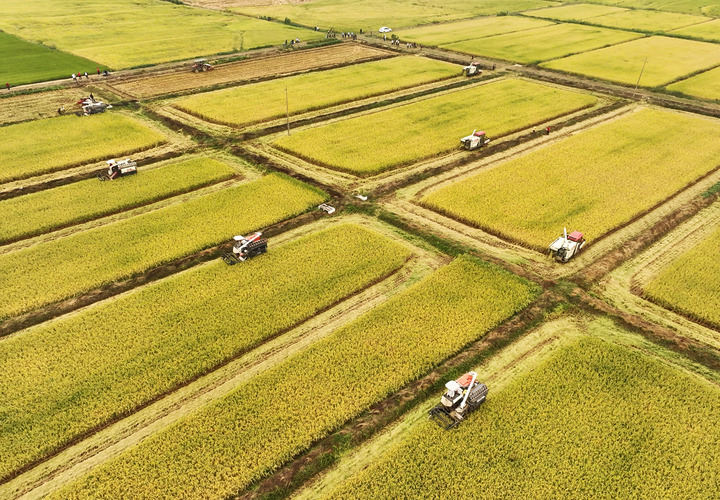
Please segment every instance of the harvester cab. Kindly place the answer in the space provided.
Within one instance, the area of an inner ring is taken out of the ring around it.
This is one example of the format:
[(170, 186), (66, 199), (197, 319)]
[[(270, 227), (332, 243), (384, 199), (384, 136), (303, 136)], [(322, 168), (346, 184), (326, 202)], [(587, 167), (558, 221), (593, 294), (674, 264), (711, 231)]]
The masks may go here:
[(232, 249), (232, 253), (227, 253), (222, 256), (223, 260), (229, 265), (233, 265), (237, 263), (267, 252), (267, 239), (261, 238), (262, 232), (256, 232), (251, 235), (247, 236), (238, 235), (233, 237), (234, 243)]
[(479, 62), (472, 62), (468, 65), (462, 68), (465, 75), (466, 76), (471, 76), (478, 75), (478, 76), (482, 74), (482, 70)]
[(451, 380), (445, 384), (446, 390), (441, 399), (441, 402), (429, 411), (429, 416), (439, 425), (447, 430), (454, 428), (470, 413), (476, 409), (484, 402), (489, 391), (488, 387), (483, 383), (477, 382), (477, 373), (472, 371), (465, 374), (456, 380)]
[(203, 72), (208, 71), (213, 69), (213, 66), (206, 61), (208, 60), (203, 59), (199, 59), (194, 61), (193, 65), (191, 66), (191, 70), (196, 73), (199, 72)]
[(137, 173), (137, 163), (130, 159), (121, 160), (119, 162), (113, 159), (106, 161), (108, 168), (107, 173), (97, 174), (100, 181), (113, 180), (119, 177), (123, 177)]
[(480, 148), (486, 145), (491, 141), (487, 137), (486, 132), (474, 130), (472, 134), (461, 139), (461, 143), (466, 150), (472, 150)]
[(574, 230), (569, 236), (565, 227), (563, 234), (554, 241), (549, 247), (549, 254), (554, 257), (556, 261), (565, 263), (580, 252), (586, 242), (583, 233)]

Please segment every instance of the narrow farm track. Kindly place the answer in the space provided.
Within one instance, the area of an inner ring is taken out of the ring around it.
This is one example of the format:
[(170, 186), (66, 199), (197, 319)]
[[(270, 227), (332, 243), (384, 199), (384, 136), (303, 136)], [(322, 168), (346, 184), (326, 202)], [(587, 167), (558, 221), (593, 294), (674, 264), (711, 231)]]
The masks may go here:
[[(141, 441), (153, 433), (201, 407), (226, 395), (239, 385), (331, 333), (340, 326), (367, 312), (447, 262), (444, 257), (426, 252), (414, 247), (416, 254), (403, 268), (377, 283), (335, 305), (321, 313), (190, 383), (186, 384), (133, 414), (88, 436), (81, 441), (64, 449), (26, 472), (0, 486), (0, 495), (4, 498), (38, 498), (84, 474)], [(289, 241), (307, 232), (307, 226), (279, 236), (275, 240), (277, 244)], [(343, 218), (376, 229), (379, 225), (357, 217)], [(313, 227), (324, 227), (338, 221), (321, 221)]]

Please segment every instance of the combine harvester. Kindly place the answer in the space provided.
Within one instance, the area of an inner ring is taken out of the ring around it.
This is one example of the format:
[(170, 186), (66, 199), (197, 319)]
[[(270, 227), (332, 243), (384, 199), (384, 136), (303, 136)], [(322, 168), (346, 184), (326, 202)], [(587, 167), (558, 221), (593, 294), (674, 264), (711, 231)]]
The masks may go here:
[(78, 113), (77, 112), (78, 116), (84, 115), (86, 116), (105, 112), (108, 109), (112, 108), (112, 105), (104, 103), (103, 101), (96, 101), (92, 95), (89, 97), (85, 97), (76, 103), (82, 108), (82, 113)]
[(489, 391), (488, 387), (483, 383), (477, 382), (477, 373), (472, 371), (465, 374), (456, 380), (449, 381), (445, 385), (447, 390), (441, 398), (441, 403), (437, 405), (429, 411), (429, 416), (439, 425), (447, 430), (454, 428), (470, 413), (476, 409), (484, 402)]
[(486, 137), (486, 132), (482, 131), (477, 131), (476, 128), (471, 135), (461, 138), (461, 143), (466, 150), (474, 150), (482, 147), (486, 145), (490, 142), (490, 139)]
[(463, 72), (467, 77), (472, 76), (478, 75), (478, 76), (482, 74), (482, 69), (480, 69), (480, 63), (478, 62), (472, 62), (468, 65), (463, 67)]
[(554, 257), (556, 261), (564, 263), (568, 262), (573, 257), (578, 254), (585, 244), (584, 234), (578, 231), (574, 231), (568, 235), (565, 227), (563, 234), (554, 241), (549, 247), (549, 254)]
[(96, 175), (100, 181), (113, 180), (117, 178), (135, 174), (137, 173), (137, 163), (130, 159), (121, 160), (119, 162), (114, 159), (106, 161), (108, 168), (107, 173), (100, 173)]
[(256, 232), (251, 235), (246, 237), (241, 235), (234, 236), (233, 239), (235, 242), (232, 249), (232, 253), (226, 253), (222, 255), (222, 259), (229, 265), (233, 265), (237, 263), (267, 252), (267, 239), (261, 238), (262, 232)]

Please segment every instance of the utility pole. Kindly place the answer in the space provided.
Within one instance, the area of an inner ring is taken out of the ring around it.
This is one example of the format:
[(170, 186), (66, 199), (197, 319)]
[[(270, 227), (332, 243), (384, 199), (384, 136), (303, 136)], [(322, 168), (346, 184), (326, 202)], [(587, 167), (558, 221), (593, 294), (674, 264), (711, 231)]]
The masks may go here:
[(286, 90), (286, 111), (287, 129), (288, 137), (290, 134), (289, 113), (289, 111), (288, 90), (286, 86), (285, 92)]
[(635, 88), (637, 90), (642, 75), (644, 70), (644, 68), (647, 62), (648, 58), (646, 57), (643, 63), (640, 74), (637, 81)]

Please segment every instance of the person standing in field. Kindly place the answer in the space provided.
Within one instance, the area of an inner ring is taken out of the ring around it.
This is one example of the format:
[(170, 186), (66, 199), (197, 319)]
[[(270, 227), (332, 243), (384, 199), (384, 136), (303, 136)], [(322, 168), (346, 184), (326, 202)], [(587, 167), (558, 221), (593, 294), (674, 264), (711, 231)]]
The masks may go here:
[(98, 66), (96, 69), (97, 70), (97, 74), (100, 75), (100, 71)]
[(76, 74), (74, 73), (71, 75), (71, 79), (72, 78), (75, 83), (76, 81)]
[(6, 83), (6, 88), (9, 92), (10, 88), (10, 84), (8, 83)]

